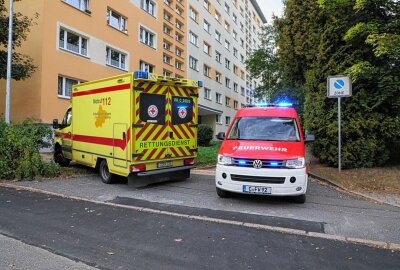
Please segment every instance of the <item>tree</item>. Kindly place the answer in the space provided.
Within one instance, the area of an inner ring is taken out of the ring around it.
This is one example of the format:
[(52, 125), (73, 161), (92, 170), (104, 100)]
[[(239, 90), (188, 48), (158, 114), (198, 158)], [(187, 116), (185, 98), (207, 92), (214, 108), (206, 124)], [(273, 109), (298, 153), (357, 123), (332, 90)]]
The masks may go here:
[[(13, 29), (13, 41), (12, 68), (12, 78), (16, 80), (23, 80), (30, 77), (36, 69), (36, 67), (33, 63), (32, 59), (29, 56), (13, 51), (17, 48), (21, 46), (23, 41), (25, 41), (29, 32), (30, 27), (34, 25), (34, 19), (28, 17), (18, 12), (14, 12)], [(5, 0), (0, 0), (0, 46), (0, 69), (0, 79), (5, 79), (7, 72), (7, 58), (8, 36), (9, 14), (7, 9), (5, 5)], [(15, 3), (21, 0), (14, 0)]]

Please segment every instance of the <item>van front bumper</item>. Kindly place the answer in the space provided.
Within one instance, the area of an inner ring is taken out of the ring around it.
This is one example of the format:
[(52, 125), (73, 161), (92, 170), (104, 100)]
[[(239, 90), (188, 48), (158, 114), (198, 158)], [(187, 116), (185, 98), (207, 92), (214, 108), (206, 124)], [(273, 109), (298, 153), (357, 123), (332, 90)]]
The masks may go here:
[[(253, 186), (270, 188), (270, 193), (260, 195), (281, 196), (298, 196), (306, 193), (307, 188), (308, 176), (306, 172), (306, 168), (298, 169), (259, 169), (244, 167), (217, 165), (216, 170), (216, 175), (215, 179), (217, 188), (228, 191), (238, 193), (249, 193), (244, 191), (244, 186)], [(269, 181), (259, 182), (260, 177), (270, 179), (274, 181), (279, 178), (284, 178), (283, 183), (264, 183)], [(249, 177), (257, 180), (242, 181), (240, 180), (232, 180), (232, 175), (234, 175), (238, 178), (247, 178)], [(291, 183), (290, 180), (293, 176), (296, 179), (294, 183)]]

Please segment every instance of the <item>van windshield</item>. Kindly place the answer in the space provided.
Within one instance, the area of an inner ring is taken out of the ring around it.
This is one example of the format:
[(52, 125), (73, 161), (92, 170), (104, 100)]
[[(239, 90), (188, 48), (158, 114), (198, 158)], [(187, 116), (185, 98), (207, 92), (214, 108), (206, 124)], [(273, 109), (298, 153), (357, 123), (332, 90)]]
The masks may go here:
[(300, 140), (299, 132), (297, 124), (294, 118), (263, 117), (247, 117), (243, 118), (239, 118), (235, 120), (227, 138), (229, 140), (252, 140), (275, 141), (290, 141), (295, 142)]

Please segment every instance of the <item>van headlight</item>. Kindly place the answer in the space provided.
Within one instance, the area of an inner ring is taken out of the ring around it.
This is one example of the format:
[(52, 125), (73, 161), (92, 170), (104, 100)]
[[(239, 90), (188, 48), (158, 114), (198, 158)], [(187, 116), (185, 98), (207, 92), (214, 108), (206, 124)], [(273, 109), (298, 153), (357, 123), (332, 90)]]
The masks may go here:
[(227, 156), (219, 155), (218, 156), (217, 160), (218, 164), (228, 166), (233, 164), (233, 158)]
[(297, 169), (304, 168), (305, 166), (305, 158), (297, 158), (299, 159), (286, 160), (286, 167), (288, 168)]

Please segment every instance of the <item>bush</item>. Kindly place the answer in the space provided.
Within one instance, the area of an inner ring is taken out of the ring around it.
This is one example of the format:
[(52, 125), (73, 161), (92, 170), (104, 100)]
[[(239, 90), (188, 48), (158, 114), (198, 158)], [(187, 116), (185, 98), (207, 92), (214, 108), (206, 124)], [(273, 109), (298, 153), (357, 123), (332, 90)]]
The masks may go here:
[(213, 135), (213, 129), (209, 126), (204, 124), (200, 124), (198, 127), (198, 145), (201, 146), (209, 146), (211, 139), (212, 141)]
[(46, 177), (53, 177), (59, 175), (59, 167), (52, 161), (48, 163), (43, 162), (39, 153), (39, 149), (43, 147), (48, 147), (52, 145), (44, 140), (52, 141), (52, 131), (50, 127), (33, 121), (29, 119), (20, 124), (8, 124), (3, 121), (5, 120), (0, 119), (0, 151), (1, 155), (0, 162), (0, 179), (33, 179), (39, 176)]

